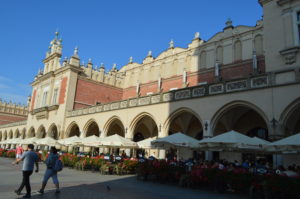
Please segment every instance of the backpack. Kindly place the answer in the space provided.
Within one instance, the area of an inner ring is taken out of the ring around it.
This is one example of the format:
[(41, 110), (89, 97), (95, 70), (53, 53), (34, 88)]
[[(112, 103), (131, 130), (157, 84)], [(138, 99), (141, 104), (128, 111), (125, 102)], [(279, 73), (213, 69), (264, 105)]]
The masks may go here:
[(64, 170), (63, 169), (63, 164), (61, 160), (59, 159), (57, 159), (54, 166), (53, 170), (57, 172)]

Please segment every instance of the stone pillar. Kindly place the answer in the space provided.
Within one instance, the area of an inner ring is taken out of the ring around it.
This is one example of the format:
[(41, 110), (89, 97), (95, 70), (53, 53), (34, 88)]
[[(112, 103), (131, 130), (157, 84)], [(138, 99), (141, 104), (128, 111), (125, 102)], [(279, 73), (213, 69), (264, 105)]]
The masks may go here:
[(67, 151), (68, 153), (72, 153), (74, 149), (72, 146), (67, 146)]
[(125, 152), (128, 157), (131, 157), (131, 149), (127, 149), (129, 148), (125, 149)]
[(212, 159), (213, 161), (213, 152), (211, 151), (205, 151), (205, 160), (211, 161)]
[(270, 122), (270, 124), (268, 126), (269, 138), (271, 141), (275, 141), (283, 138), (284, 137), (285, 137), (284, 127), (282, 123), (277, 121), (277, 120), (273, 118)]
[[(78, 137), (83, 138), (85, 137), (85, 132), (83, 130), (79, 130), (80, 134), (81, 135)], [(79, 146), (79, 151), (81, 152), (85, 152), (84, 149), (84, 147), (83, 146)], [(75, 145), (75, 147), (76, 147), (76, 146)]]
[[(282, 123), (283, 122), (278, 122), (274, 117), (270, 122), (268, 126), (268, 130), (269, 134), (268, 136), (270, 141), (276, 141), (285, 137), (284, 134), (284, 127)], [(273, 164), (275, 168), (280, 165), (283, 165), (283, 156), (280, 154), (274, 154), (273, 157)]]
[(283, 155), (279, 154), (274, 154), (273, 157), (273, 167), (275, 168), (279, 166), (279, 165), (283, 165)]
[(203, 138), (206, 138), (213, 137), (213, 133), (211, 127), (210, 120), (203, 120)]
[[(158, 138), (164, 137), (168, 136), (168, 133), (166, 129), (162, 127), (161, 123), (158, 128)], [(157, 157), (160, 159), (165, 159), (166, 157), (166, 150), (164, 149), (159, 149), (158, 152)]]
[(166, 150), (163, 149), (159, 149), (159, 151), (158, 158), (161, 159), (165, 159), (166, 157)]
[[(211, 126), (210, 120), (203, 120), (203, 139), (213, 137), (213, 132)], [(205, 151), (205, 160), (209, 160), (209, 161), (213, 159), (213, 152), (211, 151)]]
[(106, 147), (104, 148), (103, 149), (103, 153), (105, 154), (109, 153), (109, 149), (110, 148)]
[(104, 153), (104, 149), (105, 148), (101, 147), (99, 149), (99, 155), (102, 153)]

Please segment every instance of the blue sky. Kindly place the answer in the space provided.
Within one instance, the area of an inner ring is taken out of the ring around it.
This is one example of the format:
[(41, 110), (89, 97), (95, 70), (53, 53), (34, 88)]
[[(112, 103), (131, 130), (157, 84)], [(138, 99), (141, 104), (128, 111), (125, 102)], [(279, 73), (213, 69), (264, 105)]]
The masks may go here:
[(244, 25), (255, 26), (257, 20), (262, 19), (262, 9), (257, 0), (153, 0), (149, 1), (143, 0), (55, 0), (48, 1), (34, 0), (19, 1), (15, 0), (1, 0), (0, 5), (0, 58), (1, 62), (0, 85), (0, 99), (24, 104), (27, 100), (27, 96), (31, 94), (31, 83), (39, 68), (43, 68), (42, 62), (50, 42), (54, 37), (54, 32), (58, 29), (63, 40), (63, 57), (72, 55), (75, 46), (79, 46), (79, 56), (86, 64), (90, 57), (94, 65), (104, 64), (108, 71), (115, 62), (119, 68), (127, 63), (130, 56), (133, 56), (134, 62), (142, 62), (150, 49), (155, 57), (167, 48), (171, 39), (175, 41), (175, 46), (186, 48), (193, 38), (195, 32), (199, 32), (202, 39), (207, 40), (216, 33), (222, 31), (228, 18), (232, 19), (234, 25)]

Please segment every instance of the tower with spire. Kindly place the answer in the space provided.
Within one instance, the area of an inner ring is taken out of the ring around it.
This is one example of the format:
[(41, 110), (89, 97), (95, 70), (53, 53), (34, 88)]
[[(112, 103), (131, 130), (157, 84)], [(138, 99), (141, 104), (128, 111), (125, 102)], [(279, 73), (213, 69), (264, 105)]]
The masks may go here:
[(54, 39), (50, 42), (50, 45), (46, 54), (46, 58), (43, 60), (44, 64), (44, 70), (43, 74), (45, 74), (49, 72), (54, 71), (60, 67), (61, 67), (60, 62), (60, 61), (62, 54), (62, 40), (63, 39), (59, 38), (59, 32), (57, 31), (56, 30)]

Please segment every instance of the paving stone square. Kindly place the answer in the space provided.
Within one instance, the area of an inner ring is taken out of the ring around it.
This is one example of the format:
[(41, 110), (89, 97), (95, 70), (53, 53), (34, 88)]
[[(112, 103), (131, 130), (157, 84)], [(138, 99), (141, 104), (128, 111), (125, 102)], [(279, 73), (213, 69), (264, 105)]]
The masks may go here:
[[(45, 169), (45, 165), (40, 162), (40, 171), (37, 173), (33, 173), (31, 177), (32, 199), (197, 199), (201, 198), (210, 199), (233, 199), (248, 198), (245, 196), (230, 194), (222, 194), (211, 192), (207, 190), (203, 190), (182, 188), (174, 185), (168, 185), (137, 180), (135, 175), (118, 176), (114, 175), (102, 175), (98, 172), (84, 171), (79, 171), (67, 168), (58, 174), (61, 187), (61, 194), (55, 194), (54, 186), (51, 179), (48, 182), (47, 186), (43, 195), (38, 194), (37, 192), (40, 188), (42, 179)], [(14, 159), (4, 158), (0, 158), (0, 199), (9, 199), (22, 198), (22, 195), (18, 196), (13, 192), (20, 184), (22, 178), (21, 167), (22, 164), (16, 165), (12, 165), (11, 163)], [(24, 187), (22, 194), (25, 194), (26, 191)], [(106, 189), (109, 185), (110, 190)]]

